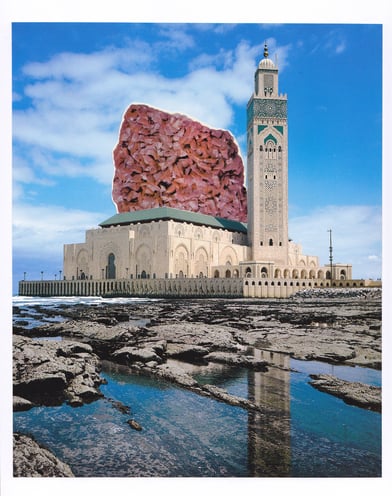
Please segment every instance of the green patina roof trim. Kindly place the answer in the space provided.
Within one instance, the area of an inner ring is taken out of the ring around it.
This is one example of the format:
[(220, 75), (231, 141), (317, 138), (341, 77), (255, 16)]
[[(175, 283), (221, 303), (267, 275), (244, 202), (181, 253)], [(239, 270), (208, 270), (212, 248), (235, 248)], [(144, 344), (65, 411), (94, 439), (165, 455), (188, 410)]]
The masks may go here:
[(284, 126), (274, 126), (275, 129), (283, 135), (284, 132), (283, 127)]
[(271, 134), (269, 134), (264, 140), (264, 144), (269, 140), (275, 141), (274, 142), (276, 145), (277, 143), (277, 139)]
[(143, 223), (162, 220), (171, 220), (224, 229), (229, 231), (247, 233), (247, 224), (238, 221), (219, 218), (203, 214), (167, 207), (156, 208), (129, 212), (116, 214), (98, 225), (104, 228), (120, 225), (125, 225), (137, 223)]

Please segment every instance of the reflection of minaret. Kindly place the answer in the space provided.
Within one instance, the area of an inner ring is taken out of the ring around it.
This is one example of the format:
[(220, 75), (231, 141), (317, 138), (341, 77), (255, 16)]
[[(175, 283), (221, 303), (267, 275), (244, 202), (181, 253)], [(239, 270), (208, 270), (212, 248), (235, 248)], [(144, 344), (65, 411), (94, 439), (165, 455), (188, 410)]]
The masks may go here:
[(248, 456), (249, 476), (281, 477), (290, 475), (290, 359), (289, 355), (254, 349), (256, 359), (263, 359), (274, 365), (266, 372), (259, 372), (249, 371), (248, 378), (248, 399), (259, 406), (267, 408), (265, 413), (248, 411)]

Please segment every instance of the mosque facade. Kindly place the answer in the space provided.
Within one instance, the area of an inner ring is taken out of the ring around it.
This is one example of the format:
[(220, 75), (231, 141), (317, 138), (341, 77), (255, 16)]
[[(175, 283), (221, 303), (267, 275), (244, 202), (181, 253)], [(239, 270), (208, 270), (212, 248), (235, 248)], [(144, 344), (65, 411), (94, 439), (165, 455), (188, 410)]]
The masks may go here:
[[(279, 94), (278, 87), (279, 77), (277, 65), (268, 57), (268, 50), (265, 46), (264, 57), (256, 69), (254, 91), (247, 105), (248, 224), (220, 219), (206, 215), (164, 207), (135, 212), (117, 214), (101, 223), (100, 228), (87, 230), (85, 243), (64, 245), (64, 275), (66, 279), (86, 279), (189, 278), (202, 277), (213, 278), (230, 277), (325, 279), (331, 278), (331, 266), (320, 267), (318, 256), (303, 255), (301, 246), (288, 239), (288, 144), (287, 95)], [(334, 279), (351, 279), (351, 265), (332, 267)]]
[[(288, 140), (287, 95), (278, 93), (279, 73), (277, 65), (268, 57), (268, 49), (265, 45), (264, 57), (259, 63), (255, 73), (254, 91), (247, 104), (247, 181), (248, 223), (244, 223), (168, 207), (162, 207), (116, 214), (101, 223), (98, 228), (87, 230), (84, 243), (65, 244), (62, 286), (70, 290), (59, 290), (61, 294), (69, 294), (77, 281), (84, 282), (80, 287), (95, 287), (93, 293), (101, 294), (115, 287), (129, 293), (141, 294), (144, 286), (136, 281), (149, 281), (147, 293), (157, 292), (158, 286), (164, 294), (169, 286), (161, 281), (177, 281), (176, 291), (187, 292), (195, 280), (203, 280), (208, 294), (213, 294), (218, 280), (224, 280), (218, 292), (224, 293), (235, 287), (234, 294), (261, 296), (287, 296), (287, 290), (276, 292), (276, 287), (319, 287), (332, 285), (332, 281), (339, 281), (339, 285), (352, 285), (352, 266), (348, 264), (329, 264), (321, 266), (317, 256), (302, 254), (302, 246), (289, 239), (288, 226)], [(256, 286), (270, 285), (268, 292), (259, 289), (250, 294), (249, 284)], [(208, 286), (208, 280), (216, 280)], [(87, 288), (83, 294), (91, 294)], [(120, 286), (112, 283), (122, 281)], [(270, 286), (275, 288), (271, 294)], [(67, 286), (67, 282), (75, 283)]]

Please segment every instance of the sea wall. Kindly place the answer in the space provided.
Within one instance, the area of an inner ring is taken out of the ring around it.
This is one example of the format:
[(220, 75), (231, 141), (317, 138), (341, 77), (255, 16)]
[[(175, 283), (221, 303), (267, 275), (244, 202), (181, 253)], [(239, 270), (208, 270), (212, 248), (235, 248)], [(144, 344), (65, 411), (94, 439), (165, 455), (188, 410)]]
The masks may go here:
[(100, 296), (107, 297), (124, 296), (137, 297), (141, 296), (156, 297), (226, 297), (267, 298), (286, 298), (299, 291), (312, 288), (336, 288), (374, 287), (381, 286), (381, 281), (357, 280), (331, 281), (323, 279), (288, 279), (254, 278), (174, 278), (172, 279), (122, 279), (82, 280), (61, 280), (19, 281), (19, 296)]

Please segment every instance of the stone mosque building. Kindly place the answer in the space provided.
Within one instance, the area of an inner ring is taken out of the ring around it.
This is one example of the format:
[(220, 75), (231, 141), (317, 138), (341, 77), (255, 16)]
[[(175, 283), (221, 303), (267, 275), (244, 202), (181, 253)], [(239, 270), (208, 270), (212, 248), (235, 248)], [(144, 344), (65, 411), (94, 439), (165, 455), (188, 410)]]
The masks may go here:
[(278, 297), (286, 297), (301, 289), (312, 287), (347, 286), (365, 286), (368, 282), (352, 280), (352, 265), (331, 263), (320, 267), (318, 256), (303, 254), (301, 246), (290, 239), (288, 229), (288, 140), (287, 95), (279, 93), (279, 73), (277, 65), (269, 58), (266, 45), (264, 55), (255, 72), (254, 92), (247, 105), (247, 222), (155, 203), (152, 207), (118, 213), (101, 223), (98, 228), (87, 230), (84, 243), (68, 244), (64, 246), (63, 280), (59, 281), (28, 283), (23, 280), (20, 284), (20, 294), (103, 295), (154, 295)]

